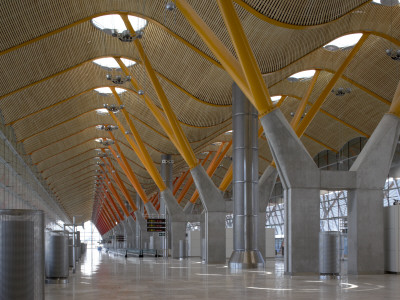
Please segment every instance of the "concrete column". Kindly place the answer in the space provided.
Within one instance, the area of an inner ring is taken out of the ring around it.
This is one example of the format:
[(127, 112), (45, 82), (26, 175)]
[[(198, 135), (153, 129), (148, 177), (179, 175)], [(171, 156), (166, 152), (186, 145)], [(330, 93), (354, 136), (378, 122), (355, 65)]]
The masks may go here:
[(165, 190), (160, 192), (161, 197), (161, 201), (165, 203), (167, 210), (169, 218), (170, 228), (171, 243), (170, 244), (171, 250), (171, 254), (172, 258), (179, 258), (179, 240), (186, 240), (186, 228), (187, 220), (185, 215), (182, 209), (174, 197), (170, 189), (168, 188)]
[[(163, 180), (167, 187), (172, 191), (173, 187), (173, 162), (171, 154), (161, 154), (161, 168), (160, 172)], [(167, 232), (165, 236), (160, 239), (160, 248), (162, 249), (163, 257), (168, 257), (168, 249), (170, 248), (171, 240), (171, 235), (169, 234), (171, 231), (170, 221), (167, 224)], [(159, 213), (168, 219), (166, 205), (164, 201), (160, 201), (160, 206)]]
[(204, 209), (204, 223), (202, 235), (205, 239), (203, 250), (202, 257), (204, 257), (206, 263), (226, 263), (226, 255), (225, 251), (226, 245), (226, 237), (225, 221), (226, 217), (225, 206), (225, 201), (221, 192), (215, 185), (204, 169), (202, 165), (199, 165), (194, 168), (191, 171), (192, 176), (198, 190)]
[(273, 189), (275, 185), (278, 174), (277, 169), (271, 166), (268, 166), (261, 177), (260, 177), (258, 186), (259, 188), (259, 207), (258, 228), (259, 232), (258, 237), (258, 248), (265, 259), (265, 235), (266, 211), (266, 207), (269, 200), (272, 194)]
[(255, 268), (264, 266), (264, 260), (258, 248), (258, 216), (259, 210), (258, 189), (258, 114), (256, 110), (246, 98), (235, 83), (232, 90), (233, 97), (232, 101), (233, 137), (233, 200), (234, 204), (233, 225), (233, 251), (229, 261), (230, 268)]
[(277, 109), (260, 119), (263, 126), (274, 159), (277, 165), (278, 172), (284, 188), (285, 214), (285, 272), (289, 274), (310, 273), (319, 273), (319, 234), (320, 228), (319, 223), (320, 219), (319, 210), (320, 172), (304, 146), (298, 138), (279, 109)]
[(320, 202), (319, 198), (320, 194), (318, 189), (298, 188), (290, 188), (285, 190), (285, 198), (284, 196), (285, 209), (285, 272), (292, 274), (307, 273), (319, 273), (319, 242), (320, 220)]
[(383, 223), (383, 195), (382, 191), (386, 179), (389, 172), (394, 153), (399, 139), (400, 129), (400, 121), (397, 116), (390, 114), (386, 114), (382, 119), (349, 171), (357, 171), (357, 180), (355, 189), (348, 191), (348, 247), (349, 251), (348, 260), (348, 270), (349, 274), (381, 274), (384, 272)]
[(136, 238), (137, 232), (136, 223), (132, 216), (129, 216), (128, 220), (127, 218), (127, 221), (131, 229), (131, 234), (129, 242), (129, 246), (127, 246), (131, 249), (133, 249), (137, 248), (137, 243), (136, 245), (137, 240)]
[(358, 189), (348, 191), (348, 274), (362, 275), (367, 274), (384, 274), (384, 246), (383, 209), (383, 193), (382, 189), (369, 190), (367, 189)]

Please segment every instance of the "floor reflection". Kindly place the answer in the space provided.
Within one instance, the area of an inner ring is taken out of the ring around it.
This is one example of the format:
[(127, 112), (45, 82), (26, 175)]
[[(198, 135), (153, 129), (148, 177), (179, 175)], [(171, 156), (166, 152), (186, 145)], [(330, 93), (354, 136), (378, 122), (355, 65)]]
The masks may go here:
[(344, 276), (335, 279), (316, 276), (292, 276), (284, 275), (283, 259), (267, 259), (265, 269), (239, 270), (230, 270), (226, 264), (214, 265), (202, 264), (200, 258), (193, 258), (186, 260), (178, 260), (147, 257), (143, 258), (118, 256), (110, 253), (100, 252), (96, 249), (89, 249), (78, 264), (76, 274), (70, 273), (70, 283), (63, 285), (46, 285), (46, 300), (86, 300), (111, 299), (115, 300), (134, 299), (197, 299), (226, 299), (230, 300), (237, 299), (333, 299), (397, 299), (400, 294), (400, 277), (396, 275), (354, 276)]

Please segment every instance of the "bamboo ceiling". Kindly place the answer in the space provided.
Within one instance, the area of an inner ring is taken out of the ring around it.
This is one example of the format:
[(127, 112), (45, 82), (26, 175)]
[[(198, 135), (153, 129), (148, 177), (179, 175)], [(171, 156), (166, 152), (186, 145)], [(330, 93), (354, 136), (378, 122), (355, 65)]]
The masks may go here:
[[(93, 89), (111, 84), (106, 78), (107, 70), (93, 63), (96, 58), (114, 56), (128, 58), (138, 63), (128, 69), (159, 107), (162, 107), (141, 63), (134, 43), (123, 43), (93, 26), (91, 19), (96, 16), (124, 12), (148, 19), (141, 41), (184, 132), (199, 159), (204, 159), (206, 151), (216, 151), (217, 147), (211, 143), (229, 141), (232, 136), (225, 133), (231, 129), (231, 89), (233, 81), (201, 39), (177, 9), (171, 12), (165, 10), (165, 0), (58, 0), (18, 1), (4, 0), (0, 6), (0, 63), (3, 76), (0, 85), (0, 109), (6, 125), (11, 126), (32, 167), (49, 185), (68, 215), (83, 215), (85, 219), (91, 219), (97, 181), (100, 145), (94, 139), (109, 137), (107, 132), (95, 129), (98, 124), (114, 124), (112, 117), (97, 115), (96, 110), (106, 104), (116, 104), (114, 97), (100, 95)], [(351, 88), (351, 93), (339, 98), (331, 93), (301, 139), (312, 157), (323, 150), (337, 151), (349, 140), (356, 137), (369, 137), (382, 117), (388, 110), (400, 77), (399, 62), (387, 57), (385, 49), (400, 49), (400, 7), (379, 5), (366, 0), (235, 0), (235, 6), (271, 95), (284, 95), (281, 110), (290, 121), (309, 85), (311, 80), (288, 81), (287, 77), (302, 70), (317, 69), (321, 71), (310, 97), (306, 111), (317, 98), (351, 50), (328, 51), (322, 46), (338, 37), (351, 33), (370, 33), (367, 39), (336, 85)], [(144, 102), (129, 82), (122, 85), (127, 91), (120, 96), (130, 116), (141, 135), (154, 162), (159, 167), (162, 153), (172, 154), (174, 161), (174, 178), (180, 176), (188, 167)], [(188, 1), (231, 52), (235, 52), (215, 0)], [(115, 138), (149, 197), (157, 191), (156, 186), (121, 132), (114, 131)], [(259, 173), (263, 172), (272, 159), (264, 136), (259, 139)], [(219, 185), (231, 162), (229, 151), (212, 178)], [(113, 157), (111, 161), (134, 198), (135, 190)], [(180, 204), (185, 205), (194, 192), (193, 186)], [(125, 127), (126, 122), (119, 116)]]

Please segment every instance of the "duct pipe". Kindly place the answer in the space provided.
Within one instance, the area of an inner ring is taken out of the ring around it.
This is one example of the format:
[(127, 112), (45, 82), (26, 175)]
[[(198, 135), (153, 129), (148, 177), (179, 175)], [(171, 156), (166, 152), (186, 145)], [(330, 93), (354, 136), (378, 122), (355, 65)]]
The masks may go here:
[(234, 239), (233, 252), (230, 258), (229, 263), (230, 268), (255, 268), (264, 266), (264, 260), (258, 248), (258, 213), (259, 209), (258, 194), (258, 114), (256, 110), (246, 98), (238, 86), (234, 83), (232, 93), (233, 97), (232, 101), (233, 137), (233, 184), (234, 220), (233, 229)]

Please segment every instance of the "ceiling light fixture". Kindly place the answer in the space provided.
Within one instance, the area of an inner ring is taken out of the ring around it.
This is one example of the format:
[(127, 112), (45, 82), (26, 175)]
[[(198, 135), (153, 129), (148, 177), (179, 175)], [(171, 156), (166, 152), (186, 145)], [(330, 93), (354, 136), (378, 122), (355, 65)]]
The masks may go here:
[(120, 111), (120, 110), (124, 108), (124, 105), (117, 105), (113, 104), (109, 105), (110, 104), (105, 104), (103, 105), (105, 109), (106, 109), (110, 112), (116, 113)]
[(400, 50), (390, 49), (386, 49), (386, 54), (392, 59), (397, 61), (400, 60)]
[(351, 88), (346, 88), (341, 87), (334, 89), (333, 88), (331, 92), (337, 96), (343, 96), (347, 94), (351, 93)]
[(91, 21), (94, 26), (98, 29), (112, 36), (117, 38), (123, 42), (131, 42), (138, 38), (143, 38), (144, 30), (148, 23), (146, 19), (141, 18), (129, 15), (128, 18), (135, 32), (133, 35), (127, 29), (123, 20), (120, 15), (116, 14), (112, 14), (93, 18)]
[(118, 126), (114, 125), (98, 125), (95, 127), (99, 130), (111, 131), (119, 129), (118, 128)]

